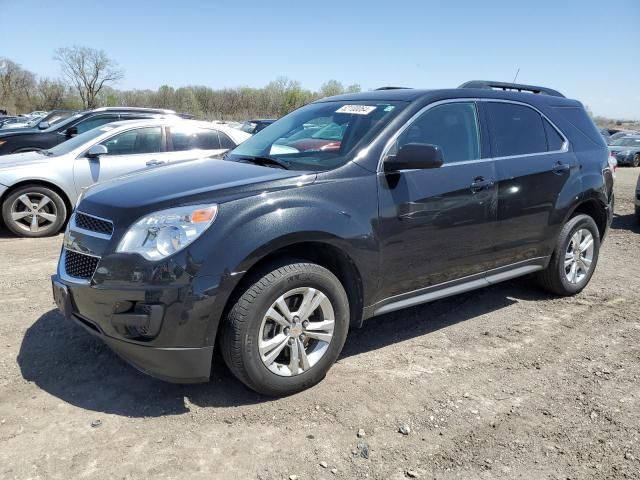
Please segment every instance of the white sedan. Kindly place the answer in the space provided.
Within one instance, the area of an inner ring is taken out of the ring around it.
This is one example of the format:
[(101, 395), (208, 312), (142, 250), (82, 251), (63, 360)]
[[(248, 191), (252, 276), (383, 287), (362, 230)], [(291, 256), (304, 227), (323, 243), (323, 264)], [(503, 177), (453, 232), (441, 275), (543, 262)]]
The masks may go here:
[(83, 188), (135, 171), (171, 162), (206, 157), (221, 154), (252, 136), (246, 133), (223, 125), (180, 119), (148, 119), (146, 120), (124, 121), (107, 124), (81, 134), (48, 150), (6, 155), (0, 157), (0, 199), (3, 221), (12, 232), (22, 237), (41, 237), (55, 234), (62, 228)]

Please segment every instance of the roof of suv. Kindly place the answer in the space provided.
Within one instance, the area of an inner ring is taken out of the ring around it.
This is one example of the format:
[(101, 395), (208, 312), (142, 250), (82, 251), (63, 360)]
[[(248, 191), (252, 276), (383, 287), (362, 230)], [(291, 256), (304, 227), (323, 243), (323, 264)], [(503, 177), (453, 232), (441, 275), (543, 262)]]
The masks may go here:
[(566, 98), (557, 91), (540, 87), (498, 82), (472, 81), (457, 88), (437, 89), (392, 88), (387, 87), (370, 91), (340, 95), (321, 99), (316, 102), (335, 101), (397, 101), (412, 102), (420, 100), (431, 101), (441, 98), (489, 98), (510, 100), (533, 104), (540, 103), (567, 106), (581, 106), (580, 102)]

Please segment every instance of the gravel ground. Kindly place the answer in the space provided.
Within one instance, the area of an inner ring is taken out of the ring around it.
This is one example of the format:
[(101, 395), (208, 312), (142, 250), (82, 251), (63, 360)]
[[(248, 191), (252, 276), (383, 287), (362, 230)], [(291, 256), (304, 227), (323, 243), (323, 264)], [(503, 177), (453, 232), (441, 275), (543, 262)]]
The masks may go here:
[(92, 336), (65, 320), (54, 310), (48, 276), (54, 271), (62, 237), (29, 241), (0, 233), (0, 443), (0, 479), (138, 478), (275, 479), (527, 478), (640, 478), (640, 298), (638, 294), (640, 231), (633, 215), (634, 188), (639, 169), (618, 169), (616, 218), (590, 285), (578, 297), (560, 299), (548, 296), (525, 278), (374, 319), (351, 333), (341, 358), (321, 384), (298, 395), (276, 400), (258, 396), (238, 383), (218, 361), (210, 384), (186, 386), (166, 384), (135, 372)]

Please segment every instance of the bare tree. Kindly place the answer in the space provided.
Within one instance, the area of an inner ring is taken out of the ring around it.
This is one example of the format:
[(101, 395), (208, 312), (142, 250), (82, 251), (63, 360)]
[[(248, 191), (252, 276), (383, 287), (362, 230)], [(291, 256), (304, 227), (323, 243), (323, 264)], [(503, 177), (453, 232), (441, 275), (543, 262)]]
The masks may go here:
[(54, 59), (60, 63), (63, 74), (77, 90), (86, 109), (97, 108), (97, 98), (103, 87), (117, 82), (124, 77), (123, 71), (119, 69), (117, 63), (108, 57), (104, 51), (85, 47), (71, 47), (56, 49)]

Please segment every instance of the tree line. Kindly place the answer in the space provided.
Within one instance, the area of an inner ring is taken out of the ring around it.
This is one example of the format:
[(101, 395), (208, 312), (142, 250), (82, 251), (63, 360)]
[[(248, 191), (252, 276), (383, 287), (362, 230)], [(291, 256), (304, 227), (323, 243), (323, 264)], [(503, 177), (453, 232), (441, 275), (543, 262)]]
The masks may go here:
[(277, 78), (261, 88), (242, 87), (217, 89), (198, 85), (175, 88), (165, 84), (156, 90), (144, 89), (123, 90), (115, 87), (124, 77), (124, 72), (113, 59), (109, 58), (104, 51), (75, 46), (56, 50), (53, 58), (60, 64), (61, 78), (40, 77), (10, 59), (0, 57), (0, 109), (7, 110), (9, 114), (19, 114), (37, 110), (70, 109), (87, 109), (105, 106), (127, 106), (164, 108), (191, 114), (197, 118), (211, 120), (239, 120), (251, 117), (279, 117), (303, 105), (323, 97), (362, 90), (359, 84), (345, 86), (337, 80), (328, 80), (316, 91), (304, 89), (300, 82), (283, 77)]

